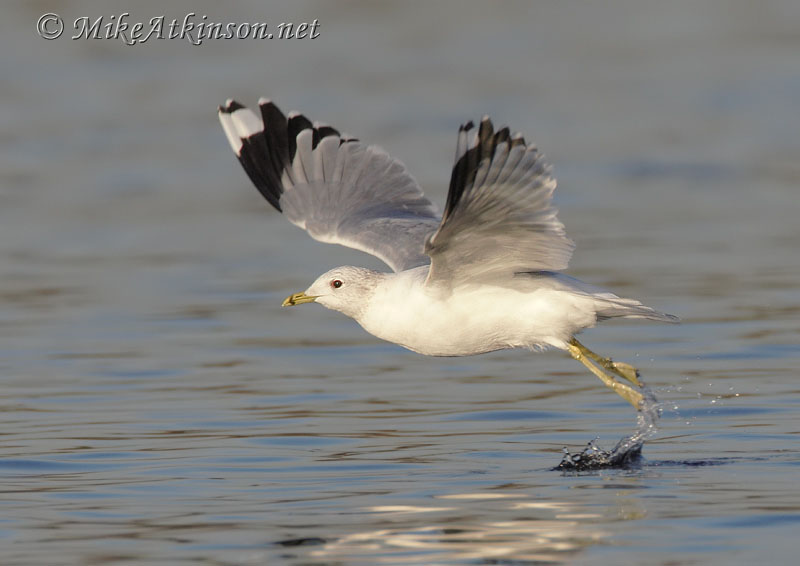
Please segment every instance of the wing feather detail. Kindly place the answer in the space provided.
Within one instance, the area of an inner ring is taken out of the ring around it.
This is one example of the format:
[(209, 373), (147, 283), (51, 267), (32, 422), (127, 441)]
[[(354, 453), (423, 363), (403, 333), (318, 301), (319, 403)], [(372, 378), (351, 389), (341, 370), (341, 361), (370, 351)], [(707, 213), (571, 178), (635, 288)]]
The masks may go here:
[(420, 187), (403, 164), (375, 146), (367, 146), (327, 125), (312, 122), (301, 114), (291, 113), (286, 117), (271, 100), (260, 99), (260, 116), (232, 99), (219, 108), (219, 118), (231, 147), (255, 186), (271, 205), (318, 241), (343, 245), (377, 256), (396, 272), (430, 263), (424, 252), (425, 242), (436, 229), (440, 220), (436, 207), (424, 195)]
[(484, 116), (475, 135), (472, 122), (460, 127), (457, 141), (456, 160), (452, 173), (447, 202), (439, 228), (426, 244), (425, 250), (432, 260), (427, 283), (452, 286), (471, 281), (511, 275), (518, 272), (542, 270), (559, 271), (567, 267), (575, 244), (567, 237), (551, 199), (556, 185), (551, 169), (535, 146), (527, 145), (520, 134), (511, 135), (507, 127), (495, 132), (491, 121)]

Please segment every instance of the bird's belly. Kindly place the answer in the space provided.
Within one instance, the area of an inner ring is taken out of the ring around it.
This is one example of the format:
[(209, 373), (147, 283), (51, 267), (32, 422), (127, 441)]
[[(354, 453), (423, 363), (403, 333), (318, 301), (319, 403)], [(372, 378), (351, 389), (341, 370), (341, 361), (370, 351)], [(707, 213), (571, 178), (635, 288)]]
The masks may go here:
[(457, 297), (440, 300), (411, 295), (401, 304), (394, 303), (376, 311), (368, 320), (359, 321), (366, 330), (379, 338), (396, 343), (421, 354), (435, 356), (464, 356), (517, 347), (537, 348), (562, 347), (576, 329), (587, 325), (566, 319), (556, 307), (558, 302), (545, 293), (536, 294), (499, 290), (494, 293), (460, 293)]
[(474, 355), (514, 347), (514, 344), (497, 335), (492, 335), (485, 333), (483, 324), (471, 324), (461, 319), (457, 324), (445, 325), (421, 323), (415, 326), (414, 336), (405, 335), (389, 336), (385, 338), (420, 354), (434, 356), (463, 356)]

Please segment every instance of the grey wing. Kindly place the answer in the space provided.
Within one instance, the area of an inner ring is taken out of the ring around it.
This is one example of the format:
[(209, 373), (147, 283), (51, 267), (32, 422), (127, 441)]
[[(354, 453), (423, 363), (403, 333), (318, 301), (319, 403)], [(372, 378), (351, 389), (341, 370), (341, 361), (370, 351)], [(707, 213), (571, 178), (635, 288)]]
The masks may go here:
[(551, 201), (556, 184), (550, 168), (534, 145), (527, 145), (520, 134), (510, 135), (508, 127), (495, 132), (490, 120), (484, 117), (476, 133), (472, 121), (460, 128), (456, 156), (445, 209), (439, 228), (427, 243), (425, 252), (432, 258), (428, 283), (455, 285), (464, 281), (509, 276), (520, 271), (561, 270), (567, 267), (575, 244), (567, 237)]
[(440, 220), (436, 207), (424, 195), (419, 185), (402, 164), (375, 146), (368, 146), (342, 135), (332, 127), (312, 122), (302, 115), (290, 113), (288, 118), (269, 100), (261, 99), (259, 103), (261, 116), (230, 99), (219, 111), (219, 118), (234, 152), (252, 181), (269, 203), (318, 241), (342, 245), (375, 255), (396, 272), (429, 263), (430, 259), (424, 253), (424, 243), (436, 229)]

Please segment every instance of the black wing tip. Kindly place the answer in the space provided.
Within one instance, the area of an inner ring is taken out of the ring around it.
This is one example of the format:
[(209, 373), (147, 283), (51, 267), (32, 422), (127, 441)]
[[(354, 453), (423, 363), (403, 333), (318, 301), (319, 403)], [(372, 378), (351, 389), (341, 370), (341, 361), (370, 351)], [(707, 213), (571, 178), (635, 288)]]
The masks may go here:
[[(359, 141), (349, 136), (341, 136), (338, 130), (326, 124), (314, 123), (301, 113), (293, 112), (285, 115), (271, 99), (261, 97), (258, 102), (264, 129), (253, 133), (245, 138), (241, 138), (241, 147), (235, 151), (243, 167), (256, 187), (269, 203), (278, 210), (282, 211), (279, 201), (283, 190), (282, 176), (285, 170), (291, 166), (297, 151), (297, 137), (307, 129), (312, 130), (312, 151), (324, 139), (331, 136), (340, 138), (339, 145)], [(246, 107), (234, 99), (229, 99), (219, 109), (220, 114), (231, 114)]]
[[(494, 129), (494, 124), (487, 114), (481, 120), (477, 138), (472, 146), (469, 150), (476, 150), (480, 155), (478, 162), (474, 164), (477, 167), (483, 159), (493, 156), (497, 146), (503, 143), (507, 143), (510, 149), (519, 146), (523, 146), (534, 151), (537, 149), (535, 145), (528, 145), (524, 137), (521, 132), (512, 132), (508, 126), (504, 126), (497, 130)], [(464, 131), (468, 131), (467, 126), (473, 126), (472, 120), (460, 128)]]
[(292, 111), (288, 115), (287, 131), (288, 145), (288, 155), (290, 164), (293, 161), (296, 154), (297, 146), (296, 138), (306, 129), (313, 129), (313, 125), (311, 121), (301, 113)]
[(247, 108), (237, 101), (233, 99), (228, 99), (224, 106), (219, 106), (218, 109), (221, 113), (231, 114), (236, 111), (242, 109)]
[[(454, 164), (443, 219), (445, 219), (459, 203), (467, 187), (473, 183), (478, 170), (482, 162), (493, 157), (498, 145), (506, 143), (509, 150), (518, 146), (527, 147), (524, 137), (518, 132), (512, 133), (506, 125), (495, 131), (493, 122), (488, 115), (484, 115), (479, 122), (477, 135), (472, 145)], [(476, 126), (471, 120), (459, 127), (459, 133), (469, 131)]]
[(526, 146), (525, 138), (520, 132), (516, 132), (511, 136), (510, 147), (509, 149), (519, 146)]
[(510, 131), (508, 127), (503, 127), (495, 133), (493, 142), (493, 146), (497, 147), (496, 146), (509, 140), (511, 136)]
[[(281, 178), (284, 168), (288, 165), (286, 146), (286, 119), (280, 110), (268, 99), (258, 100), (261, 112), (262, 128), (244, 137), (240, 137), (241, 145), (236, 154), (245, 171), (257, 189), (274, 208), (281, 212), (280, 199), (283, 189)], [(219, 107), (220, 114), (232, 114), (240, 110), (247, 109), (244, 105), (233, 99), (228, 99), (224, 105)]]
[(314, 128), (311, 120), (301, 113), (295, 111), (291, 111), (287, 116), (288, 120), (290, 124), (295, 124), (295, 127), (299, 130), (310, 128)]
[(322, 124), (315, 124), (312, 142), (312, 150), (316, 148), (320, 141), (321, 141), (327, 137), (339, 137), (339, 132), (334, 128), (328, 125)]
[(493, 123), (489, 116), (486, 115), (482, 117), (479, 127), (479, 139), (482, 141), (484, 138), (492, 135), (494, 131)]
[(291, 162), (295, 157), (297, 145), (296, 140), (298, 136), (308, 129), (312, 130), (312, 150), (316, 149), (319, 143), (326, 137), (332, 136), (340, 138), (340, 144), (353, 141), (358, 141), (356, 138), (344, 137), (337, 129), (323, 123), (313, 122), (303, 114), (296, 112), (289, 112), (288, 119), (287, 132), (289, 148), (289, 158)]

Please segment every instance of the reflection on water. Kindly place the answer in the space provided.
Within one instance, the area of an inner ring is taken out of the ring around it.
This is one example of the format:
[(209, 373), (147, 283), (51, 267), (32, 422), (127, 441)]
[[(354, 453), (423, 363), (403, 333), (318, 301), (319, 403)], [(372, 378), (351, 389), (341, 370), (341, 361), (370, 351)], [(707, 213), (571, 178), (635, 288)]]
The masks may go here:
[[(212, 21), (321, 20), (319, 43), (207, 42), (201, 47), (165, 40), (131, 48), (114, 41), (44, 41), (32, 32), (43, 11), (58, 10), (66, 20), (134, 10), (126, 5), (93, 2), (11, 5), (3, 12), (0, 46), (6, 72), (0, 116), (0, 530), (3, 564), (542, 564), (793, 564), (800, 513), (797, 438), (800, 279), (798, 211), (800, 70), (797, 1), (586, 5), (579, 10), (566, 3), (509, 4), (501, 11), (486, 3), (419, 4), (307, 3), (225, 5), (138, 2), (131, 20), (147, 20), (168, 10), (207, 12)], [(329, 268), (344, 264), (381, 267), (362, 254), (312, 242), (261, 201), (232, 156), (216, 120), (216, 104), (232, 96), (252, 102), (262, 95), (326, 120), (403, 158), (434, 200), (443, 203), (457, 125), (487, 113), (536, 141), (555, 164), (561, 217), (578, 245), (570, 273), (682, 317), (683, 325), (609, 324), (581, 335), (587, 346), (638, 366), (664, 408), (635, 468), (564, 473), (553, 470), (565, 446), (578, 451), (591, 437), (607, 448), (634, 429), (635, 413), (574, 361), (558, 353), (501, 352), (465, 359), (428, 359), (370, 338), (351, 321), (319, 307), (289, 313), (279, 302)]]
[[(363, 511), (374, 513), (374, 523), (413, 522), (415, 528), (385, 528), (351, 534), (338, 540), (326, 543), (308, 553), (313, 558), (329, 560), (364, 557), (363, 561), (379, 564), (429, 564), (454, 561), (460, 562), (539, 563), (563, 563), (584, 547), (599, 543), (610, 534), (597, 524), (602, 522), (602, 515), (578, 509), (566, 502), (539, 502), (530, 500), (526, 494), (498, 493), (489, 492), (446, 495), (438, 499), (457, 502), (457, 507), (376, 506)], [(493, 514), (507, 519), (482, 523), (466, 517)], [(427, 518), (431, 514), (436, 515), (434, 520)]]

